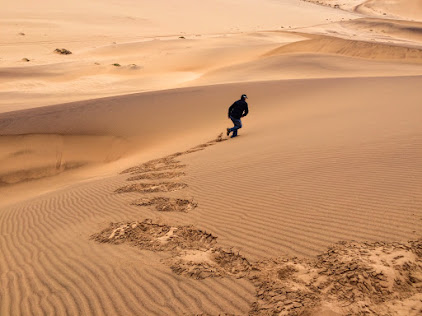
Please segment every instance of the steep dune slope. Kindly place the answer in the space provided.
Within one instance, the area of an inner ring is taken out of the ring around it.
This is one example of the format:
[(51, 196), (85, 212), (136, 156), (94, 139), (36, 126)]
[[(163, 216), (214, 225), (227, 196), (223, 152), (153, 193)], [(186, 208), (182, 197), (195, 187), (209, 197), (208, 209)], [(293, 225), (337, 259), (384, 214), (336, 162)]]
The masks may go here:
[(336, 240), (406, 240), (419, 236), (421, 232), (420, 195), (421, 190), (419, 161), (422, 157), (420, 146), (422, 133), (417, 118), (419, 109), (416, 98), (420, 77), (389, 79), (344, 79), (315, 81), (309, 86), (303, 82), (298, 83), (307, 92), (305, 96), (284, 91), (274, 95), (273, 104), (278, 106), (269, 111), (265, 104), (252, 102), (251, 113), (245, 120), (245, 127), (239, 138), (209, 149), (209, 154), (202, 159), (189, 158), (187, 162), (191, 170), (188, 174), (194, 196), (201, 202), (195, 215), (195, 221), (213, 229), (227, 244), (235, 245), (253, 257), (272, 256), (285, 253), (302, 256), (313, 256)]
[[(212, 100), (216, 94), (221, 99), (217, 106), (187, 102), (183, 114), (189, 113), (189, 117), (174, 121), (161, 136), (170, 137), (171, 129), (175, 130), (172, 141), (179, 141), (182, 135), (177, 124), (185, 125), (189, 133), (197, 133), (197, 140), (211, 138), (228, 123), (220, 113), (225, 113), (229, 97), (246, 90), (250, 97), (250, 116), (246, 117), (239, 137), (180, 157), (185, 175), (168, 181), (188, 184), (187, 188), (167, 193), (116, 193), (117, 189), (129, 184), (127, 174), (110, 176), (77, 184), (1, 209), (0, 216), (2, 255), (0, 259), (2, 274), (2, 312), (25, 314), (70, 312), (88, 314), (138, 314), (224, 313), (247, 314), (255, 297), (255, 289), (247, 279), (219, 278), (192, 280), (185, 276), (175, 274), (166, 264), (169, 253), (140, 250), (128, 246), (99, 244), (89, 239), (92, 234), (100, 232), (111, 222), (141, 221), (147, 218), (170, 225), (193, 225), (218, 237), (219, 244), (226, 248), (233, 247), (250, 261), (289, 254), (311, 257), (319, 253), (332, 243), (341, 240), (405, 240), (420, 237), (421, 147), (421, 132), (418, 117), (417, 93), (421, 77), (305, 80), (253, 83), (205, 87), (168, 92), (176, 101), (179, 96), (197, 95), (198, 100)], [(86, 107), (64, 106), (34, 118), (34, 127), (49, 115), (57, 115), (60, 123), (60, 108), (70, 117), (105, 112), (104, 108), (121, 107), (120, 99), (135, 103), (158, 93), (120, 97)], [(193, 199), (199, 206), (187, 212), (159, 212), (154, 207), (131, 205), (135, 199), (164, 195), (173, 198)], [(120, 116), (116, 116), (116, 128), (112, 129), (100, 119), (93, 130), (126, 133), (132, 130), (129, 126), (118, 126)], [(29, 130), (27, 111), (14, 123), (13, 130)], [(138, 110), (135, 106), (126, 106), (122, 121)], [(155, 183), (167, 180), (136, 180), (142, 183)], [(152, 111), (146, 119), (154, 123), (155, 117)], [(188, 123), (201, 121), (205, 129)], [(190, 141), (186, 139), (177, 146), (189, 146)], [(165, 92), (156, 98), (167, 98)], [(204, 113), (210, 119), (203, 122)]]

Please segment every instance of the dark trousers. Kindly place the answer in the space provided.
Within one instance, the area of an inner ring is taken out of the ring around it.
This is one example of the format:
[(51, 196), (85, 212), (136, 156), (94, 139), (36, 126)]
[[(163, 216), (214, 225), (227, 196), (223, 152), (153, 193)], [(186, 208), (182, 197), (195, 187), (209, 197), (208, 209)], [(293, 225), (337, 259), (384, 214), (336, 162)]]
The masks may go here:
[(232, 121), (234, 125), (234, 127), (230, 129), (231, 133), (232, 131), (233, 133), (232, 137), (236, 137), (237, 135), (237, 133), (238, 129), (242, 128), (242, 124), (241, 119), (237, 119), (230, 116), (230, 118)]

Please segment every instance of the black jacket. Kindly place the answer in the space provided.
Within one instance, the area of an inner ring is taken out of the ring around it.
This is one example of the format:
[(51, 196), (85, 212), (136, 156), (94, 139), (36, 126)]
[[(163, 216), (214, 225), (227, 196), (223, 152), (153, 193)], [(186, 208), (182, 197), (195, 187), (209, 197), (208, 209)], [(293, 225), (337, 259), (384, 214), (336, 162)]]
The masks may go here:
[(247, 102), (243, 99), (240, 99), (232, 104), (229, 109), (228, 111), (228, 115), (236, 119), (240, 119), (242, 116), (246, 116), (248, 113), (248, 106)]

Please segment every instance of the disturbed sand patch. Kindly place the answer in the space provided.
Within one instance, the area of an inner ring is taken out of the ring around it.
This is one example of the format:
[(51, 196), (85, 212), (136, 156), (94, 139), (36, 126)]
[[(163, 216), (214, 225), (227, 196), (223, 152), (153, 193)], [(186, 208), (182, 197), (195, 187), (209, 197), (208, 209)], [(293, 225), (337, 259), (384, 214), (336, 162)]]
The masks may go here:
[(185, 175), (185, 173), (184, 172), (172, 171), (168, 171), (166, 172), (161, 172), (143, 173), (139, 175), (134, 176), (127, 179), (128, 181), (145, 180), (151, 180), (168, 179), (180, 177)]
[(192, 200), (172, 198), (162, 197), (157, 197), (153, 198), (142, 198), (137, 200), (132, 203), (133, 205), (142, 206), (149, 206), (153, 205), (157, 211), (168, 212), (187, 212), (197, 207), (197, 203)]
[(149, 172), (154, 172), (166, 170), (171, 170), (184, 168), (185, 166), (178, 161), (174, 159), (176, 157), (165, 157), (163, 158), (155, 159), (144, 163), (138, 166), (135, 166), (127, 169), (121, 172), (123, 174), (128, 173), (135, 174)]
[[(196, 279), (203, 279), (211, 277), (223, 277), (248, 278), (256, 288), (256, 300), (251, 306), (249, 315), (318, 315), (322, 314), (351, 315), (420, 315), (422, 311), (422, 240), (405, 243), (371, 243), (343, 242), (335, 245), (313, 260), (283, 257), (250, 262), (239, 253), (218, 247), (216, 237), (192, 226), (173, 226), (154, 223), (149, 219), (142, 222), (114, 223), (98, 234), (91, 237), (98, 242), (118, 244), (127, 242), (141, 249), (170, 252), (172, 257), (162, 260), (174, 273)], [(135, 179), (153, 179), (157, 177), (171, 177), (182, 172), (176, 170), (184, 167), (176, 158), (180, 156), (202, 150), (219, 141), (215, 140), (192, 148), (184, 152), (178, 152), (163, 158), (150, 161), (142, 165), (125, 170), (140, 177)], [(155, 206), (158, 211), (186, 211), (197, 206), (193, 201), (163, 197), (137, 199), (132, 204), (140, 206)], [(167, 182), (156, 184), (148, 184), (144, 183), (129, 185), (117, 190), (119, 192), (129, 192), (136, 191), (144, 193), (173, 190), (183, 188), (186, 184)], [(153, 172), (158, 170), (167, 170), (159, 173)]]
[(316, 315), (329, 312), (341, 315), (419, 315), (422, 311), (422, 240), (405, 243), (386, 243), (382, 242), (370, 243), (346, 242), (338, 243), (313, 260), (293, 258), (275, 258), (254, 262), (250, 262), (238, 252), (217, 247), (217, 237), (192, 226), (176, 226), (154, 223), (149, 219), (141, 222), (114, 223), (99, 233), (91, 236), (96, 242), (118, 244), (126, 242), (141, 249), (170, 252), (173, 256), (161, 261), (170, 267), (174, 273), (196, 279), (204, 279), (210, 277), (224, 277), (247, 278), (256, 286), (256, 301), (251, 305), (250, 315)]
[(186, 167), (177, 160), (175, 158), (188, 154), (203, 150), (208, 147), (227, 140), (226, 138), (223, 138), (223, 133), (220, 133), (215, 139), (205, 143), (196, 146), (183, 152), (177, 152), (162, 158), (154, 159), (146, 162), (140, 165), (129, 168), (122, 171), (121, 174), (129, 173), (134, 174), (158, 171), (171, 170), (180, 169)]
[(166, 262), (176, 274), (183, 275), (196, 279), (204, 279), (210, 277), (225, 277), (230, 276), (238, 278), (242, 278), (245, 277), (252, 267), (248, 260), (239, 254), (234, 252), (231, 250), (225, 250), (221, 248), (212, 248), (206, 251), (195, 250), (193, 251), (186, 251), (166, 261)]
[(153, 223), (152, 220), (147, 219), (141, 222), (137, 221), (122, 223), (112, 223), (105, 229), (99, 233), (91, 236), (91, 238), (100, 243), (110, 243), (114, 244), (129, 243), (141, 249), (160, 251), (168, 251), (177, 252), (184, 249), (195, 250), (208, 250), (215, 245), (217, 237), (202, 230), (194, 228), (193, 226), (172, 226), (164, 224)]
[[(228, 139), (223, 138), (223, 133), (221, 133), (213, 140), (196, 146), (184, 152), (177, 152), (162, 158), (154, 159), (146, 162), (140, 165), (129, 168), (121, 172), (121, 174), (129, 173), (133, 175), (127, 179), (127, 181), (148, 180), (157, 180), (178, 178), (185, 175), (184, 171), (179, 171), (186, 166), (182, 164), (176, 158), (181, 156), (203, 150), (208, 147)], [(161, 211), (171, 211), (188, 212), (198, 205), (192, 201), (181, 199), (171, 199), (164, 197), (150, 199), (144, 199), (136, 200), (131, 204), (141, 206), (155, 205), (156, 210)], [(158, 183), (138, 183), (124, 186), (115, 190), (116, 193), (138, 192), (143, 193), (168, 192), (177, 191), (186, 188), (188, 184), (176, 182), (162, 182)]]
[(101, 243), (106, 243), (117, 244), (128, 243), (141, 249), (156, 251), (166, 251), (172, 253), (173, 257), (162, 261), (167, 265), (176, 273), (180, 275), (184, 275), (196, 279), (203, 279), (209, 277), (217, 277), (232, 276), (238, 278), (245, 277), (252, 267), (248, 260), (238, 253), (231, 250), (225, 250), (216, 246), (217, 238), (211, 234), (191, 226), (172, 226), (164, 224), (153, 223), (149, 218), (141, 222), (137, 221), (122, 223), (111, 223), (108, 227), (97, 234), (92, 235), (91, 239)]
[(114, 191), (117, 193), (121, 193), (136, 192), (145, 193), (166, 192), (170, 192), (177, 191), (183, 189), (187, 187), (187, 184), (183, 183), (173, 182), (163, 182), (159, 183), (138, 183), (124, 186)]
[(263, 261), (255, 264), (253, 269), (249, 276), (257, 288), (257, 300), (253, 305), (250, 313), (260, 315), (276, 314), (281, 315), (295, 315), (318, 314), (324, 310), (338, 313), (342, 315), (419, 315), (422, 311), (422, 240), (406, 243), (368, 243), (346, 242), (340, 243), (332, 247), (312, 261), (307, 260), (282, 258)]

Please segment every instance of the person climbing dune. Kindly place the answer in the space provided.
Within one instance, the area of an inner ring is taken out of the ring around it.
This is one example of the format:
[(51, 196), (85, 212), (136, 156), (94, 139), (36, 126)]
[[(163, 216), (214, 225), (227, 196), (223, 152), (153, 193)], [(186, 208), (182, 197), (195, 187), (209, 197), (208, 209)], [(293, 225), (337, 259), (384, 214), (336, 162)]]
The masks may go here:
[(229, 136), (231, 132), (232, 133), (233, 133), (231, 137), (232, 138), (237, 136), (238, 130), (238, 129), (242, 128), (242, 125), (241, 118), (246, 116), (249, 112), (248, 107), (248, 103), (244, 100), (248, 99), (248, 98), (246, 94), (242, 94), (241, 99), (233, 103), (229, 108), (228, 112), (228, 116), (232, 121), (234, 125), (235, 126), (231, 128), (227, 128), (227, 136)]

